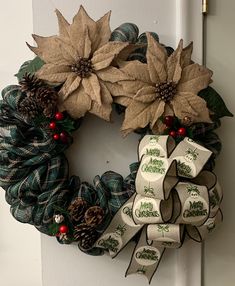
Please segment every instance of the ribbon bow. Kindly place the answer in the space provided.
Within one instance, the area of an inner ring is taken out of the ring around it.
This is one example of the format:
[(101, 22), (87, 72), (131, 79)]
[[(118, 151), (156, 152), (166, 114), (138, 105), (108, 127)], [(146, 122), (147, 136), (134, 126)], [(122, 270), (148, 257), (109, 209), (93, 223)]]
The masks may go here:
[(200, 242), (206, 238), (207, 234), (213, 230), (218, 223), (222, 221), (222, 214), (219, 207), (222, 199), (222, 191), (217, 181), (215, 174), (209, 171), (203, 169), (210, 157), (212, 152), (187, 137), (175, 147), (175, 143), (172, 137), (161, 135), (146, 135), (141, 141), (138, 149), (140, 164), (135, 182), (136, 188), (136, 192), (119, 210), (101, 237), (97, 241), (95, 246), (107, 249), (112, 257), (115, 257), (132, 238), (138, 232), (142, 229), (139, 240), (134, 250), (126, 275), (134, 273), (144, 274), (150, 282), (159, 264), (161, 258), (164, 252), (165, 248), (178, 248), (182, 245), (185, 234), (196, 241)]

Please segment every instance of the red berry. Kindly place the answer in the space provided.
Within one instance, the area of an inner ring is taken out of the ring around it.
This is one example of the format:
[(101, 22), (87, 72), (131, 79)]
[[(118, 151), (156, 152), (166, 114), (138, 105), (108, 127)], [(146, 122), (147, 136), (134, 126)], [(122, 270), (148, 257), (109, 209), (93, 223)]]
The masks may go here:
[(165, 116), (164, 121), (163, 120), (164, 124), (168, 127), (171, 127), (172, 126), (174, 121), (174, 117), (172, 116)]
[(172, 130), (169, 132), (169, 135), (173, 137), (174, 138), (175, 138), (177, 134), (176, 131)]
[(60, 140), (64, 143), (67, 143), (68, 139), (68, 134), (64, 131), (62, 131), (59, 136), (60, 136)]
[(61, 225), (59, 229), (60, 233), (68, 233), (69, 229), (67, 225)]
[(59, 112), (58, 111), (55, 115), (55, 119), (59, 121), (63, 120), (64, 116), (63, 113)]
[(53, 137), (53, 139), (57, 141), (58, 140), (60, 139), (60, 135), (58, 134), (54, 134)]
[(49, 127), (49, 128), (53, 130), (56, 129), (56, 123), (54, 122), (50, 122)]
[(187, 132), (186, 129), (187, 128), (182, 127), (178, 129), (177, 134), (180, 136), (185, 137)]

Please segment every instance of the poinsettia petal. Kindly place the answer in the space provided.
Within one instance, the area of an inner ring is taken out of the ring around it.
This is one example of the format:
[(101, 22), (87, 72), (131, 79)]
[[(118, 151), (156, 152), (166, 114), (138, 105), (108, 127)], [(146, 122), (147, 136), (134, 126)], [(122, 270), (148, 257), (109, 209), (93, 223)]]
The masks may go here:
[(70, 67), (66, 65), (58, 65), (50, 64), (46, 64), (41, 67), (41, 68), (36, 74), (38, 77), (39, 78), (48, 82), (57, 83), (61, 83), (65, 82), (71, 73)]
[(128, 43), (118, 42), (108, 42), (108, 43), (102, 46), (101, 48), (94, 52), (92, 59), (92, 63), (95, 70), (100, 70), (105, 68), (109, 66), (113, 60), (119, 53), (119, 52), (127, 46), (128, 46)]
[(150, 33), (146, 33), (148, 41), (148, 45), (146, 57), (147, 57), (147, 63), (150, 76), (152, 82), (156, 84), (156, 83), (165, 82), (167, 79), (166, 65), (167, 57), (167, 53), (164, 47), (155, 40)]
[(105, 84), (101, 83), (100, 86), (101, 84), (102, 103), (101, 105), (97, 104), (97, 102), (93, 101), (92, 104), (91, 108), (90, 113), (94, 114), (99, 117), (107, 121), (110, 121), (110, 117), (112, 110), (112, 101), (113, 103), (112, 97), (109, 91), (106, 87)]
[(171, 104), (167, 103), (166, 102), (164, 109), (164, 116), (174, 116), (174, 112), (172, 107)]
[(182, 68), (181, 67), (181, 56), (183, 48), (183, 41), (181, 40), (177, 48), (171, 55), (167, 60), (167, 72), (168, 76), (167, 79), (168, 81), (172, 81), (176, 83), (178, 83), (181, 77)]
[(55, 73), (66, 72), (71, 72), (70, 66), (69, 65), (61, 64), (54, 64), (48, 63), (50, 64), (44, 64), (40, 69), (38, 72), (38, 74), (44, 73), (47, 74)]
[(101, 100), (102, 104), (109, 104), (113, 102), (113, 99), (109, 90), (106, 85), (106, 83), (102, 82), (100, 82), (101, 92)]
[(98, 78), (97, 77), (93, 72), (89, 77), (85, 78), (82, 79), (82, 84), (86, 93), (87, 94), (88, 94), (92, 101), (94, 101), (101, 105), (101, 90)]
[(75, 63), (79, 58), (78, 52), (76, 50), (71, 44), (70, 42), (65, 40), (59, 39), (58, 40), (59, 44), (60, 42), (60, 47), (63, 58), (71, 65)]
[(163, 101), (156, 101), (152, 104), (151, 105), (151, 110), (152, 118), (151, 122), (150, 127), (153, 128), (156, 122), (157, 122), (164, 112), (165, 102)]
[(91, 108), (89, 112), (109, 122), (110, 121), (110, 117), (112, 110), (112, 106), (109, 104), (104, 104), (100, 105), (93, 101), (92, 104)]
[(103, 81), (113, 83), (118, 82), (124, 80), (130, 79), (127, 75), (120, 70), (114, 67), (109, 66), (109, 67), (106, 68), (98, 71), (96, 71), (96, 75)]
[(48, 63), (53, 63), (55, 64), (63, 59), (63, 57), (59, 46), (58, 37), (56, 36), (47, 37), (43, 37), (33, 34), (33, 38), (37, 44), (38, 47), (33, 47), (28, 44), (27, 44), (29, 48), (45, 62)]
[(119, 96), (114, 98), (114, 102), (123, 106), (127, 106), (134, 100), (130, 97), (126, 96)]
[(175, 115), (182, 120), (185, 116), (189, 116), (192, 120), (194, 122), (211, 122), (211, 120), (209, 114), (209, 110), (208, 110), (206, 101), (197, 95), (194, 94), (189, 92), (180, 92), (175, 96), (171, 102), (172, 105), (174, 110)]
[[(90, 39), (94, 39), (95, 38), (97, 33), (96, 22), (92, 19), (89, 16), (86, 12), (82, 5), (81, 5), (77, 14), (74, 16), (73, 21), (70, 27), (70, 38), (74, 46), (77, 47), (77, 45), (81, 44), (83, 44), (79, 42), (84, 42), (84, 31), (87, 30), (89, 35)], [(81, 56), (84, 56), (82, 53)]]
[(89, 37), (89, 34), (88, 29), (89, 28), (85, 27), (81, 34), (81, 38), (80, 39), (77, 43), (77, 45), (76, 45), (79, 56), (83, 58), (89, 58), (91, 51), (91, 41)]
[(142, 88), (141, 88), (134, 97), (134, 101), (135, 100), (139, 101), (143, 103), (148, 103), (152, 102), (156, 100), (156, 87), (150, 86), (146, 86)]
[(120, 85), (122, 85), (125, 92), (125, 94), (132, 94), (134, 96), (138, 91), (144, 87), (149, 86), (149, 84), (143, 82), (138, 80), (128, 80), (120, 82)]
[(151, 81), (148, 69), (147, 64), (142, 63), (136, 60), (135, 61), (125, 62), (122, 65), (120, 69), (123, 72), (128, 75), (128, 76), (143, 82), (147, 83), (151, 83)]
[[(119, 83), (115, 83), (105, 82), (105, 86), (107, 87), (109, 91), (114, 97), (123, 96), (125, 95), (126, 96), (127, 94), (124, 90), (122, 85)], [(131, 96), (132, 98), (132, 95), (128, 95)]]
[(69, 37), (69, 27), (70, 25), (57, 8), (56, 11), (55, 10), (57, 16), (59, 28), (59, 35), (63, 37)]
[(184, 68), (192, 63), (191, 56), (192, 56), (193, 48), (193, 42), (191, 42), (187, 47), (183, 49), (181, 56), (181, 67)]
[(130, 44), (126, 47), (119, 53), (118, 58), (118, 59), (122, 61), (126, 61), (128, 58), (130, 54), (134, 54), (135, 51), (139, 49), (146, 48), (147, 48), (147, 44), (144, 43), (140, 44), (139, 43), (135, 44), (129, 43)]
[(182, 72), (181, 79), (177, 87), (177, 90), (181, 92), (190, 92), (196, 94), (200, 91), (205, 88), (210, 84), (212, 75), (214, 73), (205, 67), (198, 64), (192, 64), (185, 67)]
[(121, 129), (124, 135), (128, 134), (132, 131), (139, 128), (143, 128), (147, 126), (151, 121), (152, 117), (152, 115), (150, 111), (152, 105), (143, 103), (133, 100), (128, 106), (126, 109), (125, 114), (125, 118)]
[(71, 73), (64, 84), (63, 85), (59, 92), (59, 94), (62, 96), (60, 97), (65, 99), (77, 89), (79, 88), (81, 82), (81, 78), (75, 74)]
[(75, 91), (64, 101), (60, 101), (59, 109), (61, 110), (65, 110), (74, 118), (79, 118), (85, 115), (86, 112), (90, 110), (91, 106), (91, 100), (82, 87), (81, 87)]
[(96, 22), (96, 28), (98, 32), (92, 40), (92, 52), (96, 51), (98, 49), (108, 42), (110, 38), (111, 32), (110, 26), (109, 24), (111, 13), (111, 11), (110, 11), (107, 13)]

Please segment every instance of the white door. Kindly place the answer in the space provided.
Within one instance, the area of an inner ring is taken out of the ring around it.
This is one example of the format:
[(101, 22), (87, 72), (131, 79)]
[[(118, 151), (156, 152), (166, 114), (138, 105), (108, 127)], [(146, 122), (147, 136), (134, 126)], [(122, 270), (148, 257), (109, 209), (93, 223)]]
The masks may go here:
[[(224, 221), (220, 228), (205, 242), (204, 265), (205, 271), (204, 286), (217, 286), (221, 285), (232, 286), (235, 284), (235, 248), (234, 244), (235, 240), (235, 209), (234, 205), (235, 199), (235, 194), (234, 190), (235, 182), (235, 170), (234, 166), (235, 156), (234, 150), (235, 142), (234, 129), (235, 131), (235, 122), (234, 118), (226, 118), (222, 120), (222, 127), (218, 132), (223, 143), (223, 149), (217, 161), (216, 173), (217, 173), (224, 190), (224, 197), (222, 207), (224, 215)], [(235, 22), (234, 11), (235, 13), (235, 1), (227, 0), (214, 0), (209, 2), (210, 6), (209, 13), (206, 20), (206, 62), (208, 67), (214, 71), (213, 79), (214, 81), (213, 85), (223, 97), (231, 112), (235, 115), (235, 99), (234, 92), (235, 70), (235, 59), (233, 52), (235, 49), (235, 38), (234, 34)]]
[[(112, 10), (111, 27), (115, 28), (125, 22), (132, 22), (138, 25), (141, 31), (153, 31), (158, 32), (162, 43), (175, 47), (179, 39), (183, 36), (186, 45), (191, 40), (195, 41), (194, 59), (200, 62), (202, 58), (202, 24), (201, 3), (197, 0), (190, 1), (182, 0), (128, 0), (120, 0), (116, 1), (104, 0), (95, 1), (91, 0), (78, 1), (70, 0), (62, 1), (58, 0), (48, 1), (33, 0), (34, 22), (34, 33), (41, 35), (50, 35), (57, 32), (57, 25), (54, 11), (57, 7), (69, 21), (82, 3), (91, 17), (97, 19), (109, 10)], [(133, 244), (126, 248), (116, 259), (112, 260), (107, 256), (99, 257), (93, 257), (80, 253), (76, 245), (64, 246), (57, 244), (55, 239), (42, 235), (42, 264), (43, 286), (76, 286), (80, 284), (106, 286), (111, 285), (116, 286), (123, 285), (143, 285), (145, 279), (137, 275), (124, 278), (124, 274), (129, 262), (133, 248)], [(122, 139), (119, 131), (121, 120), (114, 116), (114, 124), (108, 124), (92, 116), (88, 116), (80, 129), (74, 137), (75, 141), (68, 153), (72, 173), (80, 176), (82, 180), (87, 180), (91, 182), (95, 175), (100, 174), (111, 169), (120, 173), (124, 176), (128, 174), (128, 165), (137, 159), (136, 150), (138, 135), (130, 135), (126, 140)], [(188, 242), (181, 250), (167, 250), (162, 260), (158, 271), (152, 281), (153, 285), (197, 286), (201, 285), (201, 246), (195, 243)], [(91, 137), (96, 138), (91, 141)]]
[[(192, 39), (196, 42), (194, 58), (200, 61), (202, 54), (202, 26), (200, 8), (201, 0), (154, 0), (143, 1), (139, 0), (117, 1), (108, 0), (88, 1), (81, 2), (94, 17), (100, 17), (105, 10), (113, 8), (112, 28), (125, 21), (133, 21), (143, 30), (147, 29), (159, 32), (162, 41), (175, 47), (175, 40), (182, 36), (188, 41)], [(234, 224), (235, 210), (234, 206), (235, 198), (234, 154), (235, 138), (234, 134), (235, 120), (225, 119), (219, 132), (223, 142), (224, 149), (217, 163), (217, 172), (224, 189), (223, 211), (225, 215), (224, 222), (215, 234), (209, 237), (205, 245), (203, 286), (234, 286), (235, 276), (235, 249), (234, 245), (235, 237)], [(123, 279), (123, 274), (128, 262), (130, 251), (113, 261), (106, 257), (92, 258), (85, 256), (79, 252), (76, 246), (60, 246), (52, 239), (41, 235), (42, 247), (43, 286), (56, 285), (71, 286), (83, 284), (90, 285), (133, 285), (145, 285), (141, 277)], [(42, 286), (40, 277), (41, 273), (39, 234), (33, 227), (23, 225), (14, 221), (9, 212), (9, 207), (4, 201), (4, 194), (2, 190), (0, 208), (0, 221), (2, 229), (0, 240), (0, 284), (6, 286), (22, 285), (27, 286)], [(235, 8), (235, 2), (230, 0), (212, 0), (210, 4), (210, 12), (206, 20), (207, 40), (206, 56), (208, 67), (214, 70), (214, 86), (223, 96), (231, 111), (235, 113), (234, 85), (235, 69), (235, 59), (233, 55), (235, 48), (234, 28), (235, 24), (234, 12)], [(23, 42), (29, 39), (29, 35), (32, 31), (32, 21), (31, 0), (19, 1), (9, 0), (0, 2), (0, 19), (2, 40), (0, 48), (0, 72), (1, 88), (10, 83), (15, 83), (13, 75), (21, 63), (32, 56)], [(175, 252), (171, 251), (166, 255), (152, 284), (165, 286), (172, 285), (189, 286), (200, 285), (200, 248), (193, 244), (185, 247)], [(71, 18), (78, 8), (80, 1), (65, 0), (33, 0), (35, 33), (49, 35), (56, 31), (56, 22), (53, 11), (56, 6), (67, 16)], [(88, 179), (103, 169), (99, 166), (96, 170), (88, 171), (84, 166), (83, 173), (84, 179)], [(114, 165), (111, 159), (109, 167), (118, 170), (120, 166)], [(136, 142), (133, 136), (127, 143)], [(118, 152), (118, 146), (114, 146), (114, 152)], [(86, 138), (86, 134), (81, 134), (81, 138)], [(122, 161), (126, 167), (128, 162)], [(136, 154), (132, 153), (129, 160)], [(143, 11), (140, 5), (145, 5)], [(108, 158), (114, 154), (108, 153)], [(119, 133), (115, 130), (115, 137)], [(137, 9), (132, 7), (133, 2)]]

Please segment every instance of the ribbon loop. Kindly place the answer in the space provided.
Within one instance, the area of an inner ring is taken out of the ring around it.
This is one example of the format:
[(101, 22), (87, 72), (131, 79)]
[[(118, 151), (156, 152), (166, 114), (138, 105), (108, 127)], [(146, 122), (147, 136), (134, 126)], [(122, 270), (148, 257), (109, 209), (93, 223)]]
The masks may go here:
[(223, 216), (221, 210), (219, 210), (215, 216), (211, 218), (210, 216), (203, 225), (198, 227), (191, 225), (187, 225), (186, 228), (189, 237), (198, 242), (202, 242), (222, 221), (223, 220)]
[(222, 201), (223, 196), (221, 187), (219, 183), (217, 182), (214, 188), (212, 188), (209, 190), (209, 194), (210, 210), (210, 217), (214, 217), (217, 213), (219, 211), (220, 205)]
[(169, 220), (171, 217), (173, 208), (172, 201), (172, 197), (170, 196), (168, 200), (160, 200), (152, 198), (142, 196), (142, 195), (137, 194), (134, 200), (132, 212), (134, 222), (137, 224), (147, 224), (158, 223), (162, 223)]
[(137, 193), (147, 197), (152, 197), (160, 200), (164, 200), (168, 198), (171, 190), (177, 183), (178, 179), (176, 175), (176, 169), (177, 165), (175, 160), (171, 160), (163, 158), (154, 157), (154, 156), (143, 155), (137, 174), (136, 181), (136, 191)]
[(147, 236), (148, 240), (152, 240), (158, 243), (160, 246), (168, 248), (176, 248), (180, 247), (182, 243), (183, 229), (184, 229), (183, 225), (175, 224), (152, 224), (147, 226)]
[(181, 203), (181, 208), (180, 213), (176, 221), (177, 224), (182, 223), (187, 224), (198, 225), (202, 225), (207, 219), (209, 215), (209, 204), (208, 189), (204, 186), (193, 184), (189, 182), (181, 182), (177, 184), (176, 189), (179, 199)]
[(138, 151), (139, 159), (140, 160), (143, 155), (146, 155), (160, 157), (168, 158), (170, 154), (175, 147), (175, 143), (172, 137), (171, 137), (167, 135), (148, 135), (144, 136), (139, 145)]
[(190, 178), (194, 178), (199, 174), (210, 157), (212, 153), (212, 152), (200, 145), (195, 142), (191, 139), (187, 137), (185, 139), (178, 144), (172, 153), (170, 157), (173, 159), (177, 160), (177, 165), (178, 175), (182, 177)]

